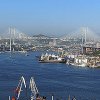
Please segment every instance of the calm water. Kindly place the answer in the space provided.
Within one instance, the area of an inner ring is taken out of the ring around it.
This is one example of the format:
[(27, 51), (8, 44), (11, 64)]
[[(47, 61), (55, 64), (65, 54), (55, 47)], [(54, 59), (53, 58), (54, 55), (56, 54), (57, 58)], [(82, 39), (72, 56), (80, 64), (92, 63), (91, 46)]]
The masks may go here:
[[(14, 94), (14, 90), (18, 84), (19, 80), (22, 75), (25, 77), (27, 85), (29, 84), (29, 80), (32, 75), (34, 78), (40, 94), (43, 96), (46, 96), (48, 100), (52, 99), (51, 98), (51, 94), (53, 93), (55, 97), (53, 98), (56, 100), (56, 99), (60, 99), (67, 100), (69, 93), (71, 98), (74, 96), (76, 96), (77, 100), (100, 100), (100, 69), (81, 68), (77, 67), (69, 66), (65, 64), (58, 64), (38, 63), (38, 62), (35, 56), (39, 55), (41, 53), (37, 52), (33, 52), (29, 53), (29, 56), (27, 56), (23, 55), (25, 54), (13, 54), (10, 58), (10, 54), (8, 53), (6, 53), (0, 54), (0, 100), (8, 100), (8, 95), (13, 96)], [(21, 94), (20, 100), (26, 100), (25, 97), (22, 96), (26, 94), (23, 90)], [(30, 94), (30, 92), (28, 92), (28, 97)]]

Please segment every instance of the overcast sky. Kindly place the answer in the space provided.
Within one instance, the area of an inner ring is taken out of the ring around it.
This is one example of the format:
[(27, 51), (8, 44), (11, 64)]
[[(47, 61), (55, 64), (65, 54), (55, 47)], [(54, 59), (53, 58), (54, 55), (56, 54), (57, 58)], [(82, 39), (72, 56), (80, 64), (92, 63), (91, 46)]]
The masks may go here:
[(79, 28), (83, 26), (90, 27), (98, 33), (100, 32), (100, 0), (0, 0), (0, 33), (6, 31), (9, 26), (15, 27), (21, 31), (22, 31), (29, 34), (42, 34), (57, 35), (66, 34)]

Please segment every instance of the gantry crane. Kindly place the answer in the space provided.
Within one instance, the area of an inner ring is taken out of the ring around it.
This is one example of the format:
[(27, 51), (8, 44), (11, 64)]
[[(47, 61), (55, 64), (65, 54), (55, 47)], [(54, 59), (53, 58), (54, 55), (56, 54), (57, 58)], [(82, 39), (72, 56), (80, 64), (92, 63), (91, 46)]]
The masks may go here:
[(19, 81), (19, 83), (15, 91), (16, 93), (16, 99), (18, 100), (21, 92), (22, 91), (22, 87), (23, 83), (26, 90), (26, 83), (24, 78), (23, 75)]
[(33, 77), (31, 77), (30, 82), (29, 88), (31, 89), (31, 100), (36, 100), (36, 97), (39, 93), (37, 88)]
[[(31, 77), (30, 80), (29, 88), (31, 91), (31, 96), (30, 100), (36, 100), (37, 98), (38, 96), (39, 98), (39, 93), (37, 88), (33, 77)], [(23, 84), (26, 90), (26, 83), (24, 78), (23, 75), (19, 81), (18, 85), (15, 91), (15, 97), (13, 96), (11, 100), (19, 100), (20, 95), (22, 90)], [(9, 95), (9, 100), (10, 100), (10, 96)], [(40, 97), (39, 100), (41, 100)]]

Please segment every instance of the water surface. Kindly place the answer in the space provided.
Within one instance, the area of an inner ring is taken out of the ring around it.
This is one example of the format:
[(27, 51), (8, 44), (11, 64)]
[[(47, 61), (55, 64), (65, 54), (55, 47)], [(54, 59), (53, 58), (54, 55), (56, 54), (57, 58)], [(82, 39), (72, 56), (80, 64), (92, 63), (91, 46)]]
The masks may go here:
[[(31, 52), (30, 51), (29, 56), (25, 56), (25, 54), (16, 53), (11, 55), (11, 58), (9, 53), (4, 53), (0, 54), (0, 100), (8, 100), (8, 95), (13, 96), (14, 94), (14, 90), (17, 86), (20, 78), (22, 76), (24, 76), (26, 80), (27, 86), (29, 85), (29, 81), (30, 77), (34, 77), (35, 81), (39, 91), (40, 95), (45, 96), (46, 96), (48, 100), (52, 99), (51, 98), (51, 95), (54, 94), (54, 99), (60, 99), (67, 100), (69, 93), (71, 98), (74, 96), (76, 96), (77, 100), (100, 100), (100, 69), (83, 68), (79, 67), (69, 66), (65, 64), (61, 64), (43, 63), (39, 63), (37, 60), (36, 56), (40, 55), (40, 52)], [(24, 87), (20, 97), (20, 100), (25, 100), (25, 96), (26, 94), (24, 89)], [(29, 91), (27, 94), (28, 98), (30, 97), (30, 92), (29, 89), (26, 90)]]

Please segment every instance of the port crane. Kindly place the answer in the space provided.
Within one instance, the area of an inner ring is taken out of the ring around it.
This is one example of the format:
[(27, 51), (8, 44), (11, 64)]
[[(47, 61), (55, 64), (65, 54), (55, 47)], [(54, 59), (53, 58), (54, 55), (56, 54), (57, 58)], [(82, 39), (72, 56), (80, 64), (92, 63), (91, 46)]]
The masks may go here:
[[(41, 100), (39, 96), (39, 93), (36, 85), (33, 77), (30, 78), (29, 88), (31, 91), (31, 96), (30, 100), (36, 100), (38, 98), (40, 100)], [(23, 85), (24, 85), (24, 88), (27, 89), (26, 87), (26, 83), (24, 77), (22, 76), (19, 81), (17, 88), (15, 90), (15, 96), (12, 97), (12, 99), (10, 99), (10, 95), (9, 98), (9, 100), (20, 100), (19, 99), (22, 89)]]
[(39, 93), (37, 88), (33, 77), (32, 78), (31, 76), (30, 81), (29, 87), (31, 91), (31, 100), (36, 100), (37, 96)]
[(17, 98), (16, 99), (18, 100), (20, 96), (20, 94), (22, 90), (22, 88), (23, 84), (26, 90), (26, 83), (24, 78), (23, 75), (19, 81), (19, 83), (15, 91), (16, 92), (16, 96)]
[[(46, 98), (44, 95), (43, 97), (39, 96), (39, 93), (36, 85), (33, 77), (30, 78), (29, 88), (31, 91), (31, 98), (26, 100), (46, 100)], [(14, 98), (14, 95), (11, 99), (10, 97), (9, 95), (9, 100), (19, 100), (20, 95), (22, 90), (23, 84), (26, 90), (26, 83), (24, 78), (23, 75), (19, 81), (18, 85), (15, 91), (16, 94)], [(54, 100), (54, 96), (52, 93), (52, 97), (51, 100)], [(70, 97), (70, 96), (69, 94), (68, 100), (71, 100)], [(75, 95), (74, 98), (72, 100), (76, 100)], [(24, 98), (24, 100), (25, 100), (25, 99)]]

